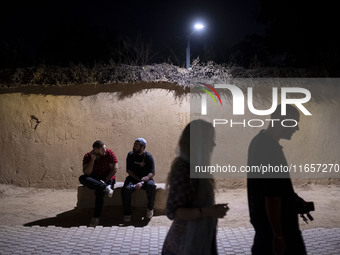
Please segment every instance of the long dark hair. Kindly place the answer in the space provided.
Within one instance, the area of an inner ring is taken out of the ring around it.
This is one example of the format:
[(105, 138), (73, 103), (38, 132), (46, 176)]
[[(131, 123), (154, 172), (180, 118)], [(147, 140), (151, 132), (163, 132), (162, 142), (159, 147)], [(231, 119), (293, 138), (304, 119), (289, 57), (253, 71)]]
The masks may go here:
[[(214, 138), (215, 132), (212, 124), (203, 120), (199, 119), (198, 120), (194, 120), (187, 124), (182, 133), (179, 140), (178, 145), (178, 155), (172, 162), (170, 171), (168, 175), (167, 182), (167, 187), (169, 187), (171, 179), (172, 174), (176, 171), (179, 163), (184, 162), (189, 166), (190, 162), (190, 155), (199, 158), (206, 158), (202, 160), (208, 163), (210, 160), (210, 153), (206, 152), (210, 150), (207, 140), (211, 142)], [(197, 153), (190, 153), (190, 147), (194, 147)], [(213, 186), (214, 186), (214, 179), (210, 178)], [(194, 135), (194, 138), (189, 136)], [(190, 169), (187, 170), (190, 171)]]

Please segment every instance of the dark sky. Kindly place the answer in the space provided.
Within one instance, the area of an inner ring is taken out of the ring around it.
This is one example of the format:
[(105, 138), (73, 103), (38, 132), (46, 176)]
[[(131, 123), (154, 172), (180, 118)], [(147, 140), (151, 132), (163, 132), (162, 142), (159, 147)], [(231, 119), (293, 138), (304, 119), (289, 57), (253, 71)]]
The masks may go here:
[(1, 27), (2, 37), (21, 40), (25, 41), (27, 48), (45, 36), (61, 21), (71, 19), (86, 19), (91, 26), (96, 26), (114, 31), (117, 35), (127, 35), (133, 39), (139, 32), (146, 40), (152, 40), (153, 46), (164, 47), (178, 43), (183, 43), (193, 24), (197, 19), (205, 23), (207, 29), (198, 36), (203, 36), (203, 40), (215, 40), (229, 46), (240, 40), (247, 34), (262, 31), (260, 25), (255, 22), (260, 10), (258, 0), (192, 1), (179, 1), (175, 0), (169, 1), (154, 0), (150, 1), (133, 1), (129, 0), (123, 1), (103, 0), (63, 1), (19, 1), (1, 1)]
[[(7, 0), (0, 3), (0, 57), (8, 59), (1, 66), (6, 67), (8, 61), (13, 67), (14, 57), (19, 45), (34, 59), (52, 60), (62, 56), (57, 62), (68, 63), (67, 57), (73, 54), (73, 60), (89, 62), (97, 61), (96, 56), (104, 57), (111, 54), (108, 45), (117, 50), (117, 43), (123, 35), (134, 41), (139, 34), (146, 43), (151, 42), (153, 51), (159, 56), (158, 60), (152, 58), (153, 62), (166, 61), (173, 50), (173, 57), (180, 59), (174, 64), (182, 65), (185, 58), (186, 37), (191, 33), (194, 21), (202, 21), (206, 27), (205, 31), (195, 32), (191, 38), (191, 54), (207, 59), (211, 59), (223, 62), (231, 60), (246, 67), (257, 56), (261, 56), (261, 62), (265, 65), (271, 65), (285, 61), (285, 65), (328, 64), (333, 67), (338, 61), (340, 55), (338, 33), (339, 18), (338, 9), (334, 7), (335, 1), (326, 0), (315, 2), (304, 0), (283, 0), (279, 1), (265, 0), (227, 0), (193, 1), (177, 0), (167, 1), (157, 0), (143, 1), (127, 0), (123, 1), (105, 0), (67, 0), (30, 1)], [(12, 44), (9, 55), (5, 49), (8, 43)], [(79, 57), (90, 53), (88, 59)], [(85, 25), (84, 32), (76, 33)], [(266, 35), (261, 38), (248, 35)], [(104, 62), (113, 56), (117, 56), (115, 51)], [(86, 30), (88, 27), (95, 28), (94, 31)], [(100, 33), (104, 39), (98, 37), (96, 33)], [(260, 16), (262, 23), (258, 22)], [(74, 24), (72, 29), (67, 29)], [(244, 40), (247, 35), (248, 41)]]

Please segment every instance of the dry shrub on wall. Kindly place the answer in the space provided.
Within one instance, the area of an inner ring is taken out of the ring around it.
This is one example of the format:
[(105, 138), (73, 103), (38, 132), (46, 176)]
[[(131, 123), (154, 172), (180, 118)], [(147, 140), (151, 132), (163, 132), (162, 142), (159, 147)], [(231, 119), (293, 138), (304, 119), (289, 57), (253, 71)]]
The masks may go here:
[[(68, 84), (66, 83), (68, 80), (67, 73), (65, 69), (66, 68), (58, 67), (53, 67), (39, 66), (34, 70), (32, 79), (30, 80), (29, 84), (36, 85), (45, 85), (43, 86), (54, 85), (60, 86), (63, 84)], [(19, 84), (15, 84), (19, 86), (21, 85)]]
[(76, 64), (71, 64), (69, 70), (68, 68), (69, 74), (69, 80), (71, 83), (72, 84), (80, 84), (97, 83), (95, 79), (94, 80), (95, 74), (94, 68), (90, 68), (85, 66), (81, 64), (75, 65)]
[(31, 79), (32, 73), (32, 69), (17, 68), (13, 73), (10, 78), (9, 81), (10, 84), (28, 84)]
[(204, 82), (205, 80), (214, 81), (220, 81), (231, 76), (227, 68), (212, 62), (201, 63), (196, 59), (189, 70), (165, 63), (142, 66), (134, 66), (121, 64), (119, 65), (104, 65), (98, 64), (92, 67), (87, 67), (83, 65), (76, 65), (72, 64), (68, 67), (40, 66), (36, 68), (18, 69), (11, 72), (0, 72), (0, 87), (17, 87), (31, 85), (41, 85), (46, 86), (53, 85), (63, 86), (79, 84), (100, 84), (123, 83), (131, 83), (143, 81), (146, 82), (159, 82), (159, 81), (172, 83), (184, 86), (188, 86), (196, 82)]
[(221, 82), (225, 82), (233, 76), (230, 72), (229, 68), (224, 65), (217, 64), (211, 61), (210, 61), (206, 63), (201, 63), (199, 59), (199, 57), (192, 62), (191, 69), (189, 73), (189, 79), (192, 83), (201, 82), (216, 83)]
[(273, 78), (278, 77), (282, 78), (287, 77), (324, 77), (325, 73), (319, 73), (311, 70), (288, 68), (267, 68), (247, 69), (235, 66), (230, 67), (212, 62), (202, 63), (198, 58), (193, 61), (191, 66), (188, 70), (168, 63), (157, 64), (141, 66), (120, 64), (96, 64), (92, 67), (85, 66), (81, 64), (72, 64), (68, 67), (48, 66), (41, 66), (34, 68), (23, 68), (12, 70), (0, 70), (0, 87), (17, 87), (33, 85), (54, 86), (64, 86), (80, 84), (104, 84), (146, 82), (167, 82), (183, 86), (189, 86), (198, 82), (217, 83), (226, 82), (231, 78), (260, 78), (269, 77)]

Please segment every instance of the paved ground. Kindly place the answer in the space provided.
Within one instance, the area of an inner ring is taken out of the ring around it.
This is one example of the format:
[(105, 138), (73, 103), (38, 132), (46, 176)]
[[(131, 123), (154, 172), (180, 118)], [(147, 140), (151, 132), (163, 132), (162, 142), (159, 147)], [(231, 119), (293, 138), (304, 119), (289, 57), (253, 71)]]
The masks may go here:
[[(101, 227), (91, 228), (83, 226), (79, 227), (64, 228), (51, 226), (47, 227), (42, 227), (36, 226), (30, 227), (16, 226), (2, 226), (0, 229), (0, 255), (30, 254), (34, 255), (45, 254), (80, 254), (84, 255), (89, 254), (99, 254), (103, 255), (108, 254), (160, 254), (161, 248), (168, 229), (168, 227), (132, 227), (134, 226), (122, 227), (117, 226), (111, 227)], [(304, 230), (303, 234), (307, 248), (309, 254), (325, 255), (336, 254), (340, 254), (340, 228), (327, 229), (323, 228)], [(239, 227), (241, 228), (218, 228), (218, 248), (220, 254), (250, 254), (250, 249), (254, 232), (250, 229)]]

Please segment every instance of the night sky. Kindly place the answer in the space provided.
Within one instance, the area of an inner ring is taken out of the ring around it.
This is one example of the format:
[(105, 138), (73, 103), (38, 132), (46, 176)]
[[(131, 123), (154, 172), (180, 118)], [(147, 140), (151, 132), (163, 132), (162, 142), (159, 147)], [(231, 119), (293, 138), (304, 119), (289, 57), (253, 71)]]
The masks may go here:
[[(256, 0), (194, 1), (115, 1), (111, 0), (55, 1), (12, 1), (1, 1), (0, 29), (1, 33), (1, 54), (4, 55), (5, 47), (9, 47), (14, 53), (18, 48), (26, 54), (28, 59), (37, 61), (39, 57), (43, 56), (51, 62), (64, 53), (72, 58), (71, 52), (80, 55), (92, 55), (87, 60), (91, 61), (97, 56), (96, 61), (107, 61), (107, 52), (103, 50), (109, 44), (114, 48), (123, 37), (134, 41), (139, 35), (145, 43), (150, 43), (156, 56), (153, 60), (157, 62), (166, 61), (169, 56), (174, 55), (183, 60), (185, 56), (186, 37), (192, 31), (192, 27), (195, 21), (201, 21), (207, 26), (204, 31), (197, 32), (191, 37), (192, 53), (195, 56), (206, 54), (206, 60), (224, 61), (237, 51), (245, 54), (250, 48), (243, 43), (252, 38), (251, 46), (259, 50), (266, 43), (267, 50), (288, 51), (300, 51), (306, 47), (329, 48), (326, 42), (330, 42), (333, 48), (339, 40), (336, 38), (338, 19), (334, 9), (325, 1), (315, 4), (308, 1), (280, 1)], [(271, 37), (262, 38), (270, 30)], [(60, 60), (65, 62), (65, 58)]]

